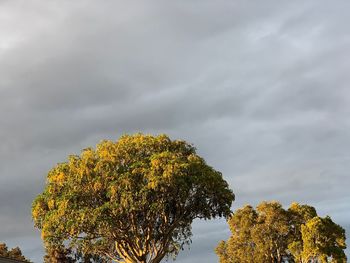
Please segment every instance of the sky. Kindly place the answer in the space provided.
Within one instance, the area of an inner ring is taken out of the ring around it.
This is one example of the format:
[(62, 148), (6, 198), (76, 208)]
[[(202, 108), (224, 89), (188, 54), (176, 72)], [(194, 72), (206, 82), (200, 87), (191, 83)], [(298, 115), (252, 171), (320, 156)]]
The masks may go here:
[[(183, 139), (193, 144), (210, 165), (222, 172), (236, 196), (232, 210), (249, 203), (255, 205), (264, 200), (278, 200), (287, 208), (292, 201), (313, 205), (321, 216), (329, 215), (350, 233), (350, 177), (350, 88), (350, 31), (349, 0), (332, 1), (314, 0), (307, 1), (213, 0), (144, 1), (40, 0), (0, 0), (0, 241), (6, 242), (9, 247), (20, 246), (25, 256), (36, 262), (42, 262), (43, 250), (39, 231), (34, 229), (30, 213), (32, 200), (43, 190), (47, 173), (56, 163), (65, 161), (69, 154), (79, 154), (81, 149), (95, 145), (103, 139), (117, 140), (121, 135), (139, 132), (150, 134), (167, 134), (173, 139)], [(176, 262), (183, 263), (197, 262), (210, 263), (218, 261), (214, 249), (219, 240), (227, 238), (230, 234), (225, 220), (194, 221), (192, 247), (181, 252)]]

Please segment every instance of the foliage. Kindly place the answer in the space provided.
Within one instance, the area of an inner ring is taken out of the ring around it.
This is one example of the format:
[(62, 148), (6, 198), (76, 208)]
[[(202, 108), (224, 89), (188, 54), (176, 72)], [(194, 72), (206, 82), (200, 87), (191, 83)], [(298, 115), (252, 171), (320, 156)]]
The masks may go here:
[(172, 141), (165, 135), (155, 136), (138, 134), (122, 136), (118, 141), (103, 141), (97, 145), (96, 149), (90, 148), (83, 150), (80, 156), (72, 154), (67, 162), (57, 164), (48, 174), (48, 179), (45, 191), (35, 199), (32, 206), (32, 214), (36, 227), (42, 230), (42, 237), (46, 243), (51, 245), (64, 243), (83, 253), (91, 253), (120, 262), (159, 262), (166, 256), (175, 256), (182, 247), (190, 242), (192, 221), (197, 218), (208, 219), (229, 215), (234, 196), (220, 172), (207, 165), (203, 158), (197, 155), (194, 147), (184, 141), (176, 140)]
[(290, 219), (290, 224), (292, 225), (288, 242), (288, 249), (290, 253), (296, 262), (302, 262), (303, 242), (301, 231), (301, 226), (306, 224), (308, 221), (317, 216), (315, 208), (311, 206), (305, 205), (301, 205), (297, 203), (292, 203), (288, 211)]
[(346, 257), (344, 251), (346, 249), (345, 238), (345, 230), (341, 227), (333, 222), (329, 216), (323, 218), (316, 216), (305, 224), (301, 226), (301, 231), (304, 243), (302, 254), (302, 258), (309, 261), (314, 260), (318, 260), (322, 263), (329, 262), (329, 258), (333, 259), (331, 262), (346, 262)]
[(70, 249), (61, 244), (59, 245), (56, 244), (52, 245), (46, 244), (46, 253), (44, 257), (44, 263), (74, 263), (78, 262), (85, 263), (104, 263), (109, 262), (111, 261), (107, 261), (96, 255), (86, 254), (84, 254), (75, 250)]
[(237, 210), (235, 214), (229, 220), (229, 225), (232, 235), (228, 242), (222, 241), (219, 244), (216, 251), (219, 256), (221, 262), (231, 262), (250, 263), (255, 261), (259, 256), (254, 246), (254, 242), (252, 238), (252, 230), (257, 222), (258, 216), (255, 210), (250, 206), (246, 206), (241, 209)]
[(345, 232), (343, 228), (332, 221), (330, 217), (322, 218), (318, 216), (314, 207), (293, 203), (288, 210), (283, 209), (280, 203), (276, 202), (263, 202), (258, 205), (256, 210), (248, 205), (234, 212), (228, 221), (231, 232), (230, 238), (226, 241), (221, 241), (216, 248), (216, 252), (219, 257), (220, 263), (243, 263), (254, 262), (259, 263), (274, 262), (302, 262), (300, 263), (313, 262), (321, 263), (334, 262), (341, 263), (346, 262), (346, 257), (344, 251), (346, 249), (345, 238)]
[(63, 245), (57, 245), (53, 246), (47, 246), (46, 249), (46, 253), (44, 257), (44, 263), (74, 263), (75, 261), (73, 257), (71, 256), (71, 252), (68, 248), (67, 250)]
[(5, 243), (0, 243), (0, 256), (25, 262), (30, 262), (29, 260), (25, 258), (22, 254), (22, 252), (19, 247), (12, 248), (11, 250), (8, 250), (8, 248)]

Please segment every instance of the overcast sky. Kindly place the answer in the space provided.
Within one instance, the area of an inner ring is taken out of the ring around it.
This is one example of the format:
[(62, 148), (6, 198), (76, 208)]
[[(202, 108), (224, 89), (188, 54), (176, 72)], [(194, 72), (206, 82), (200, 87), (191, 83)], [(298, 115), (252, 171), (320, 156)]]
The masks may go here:
[[(64, 161), (69, 154), (75, 153), (104, 139), (118, 139), (122, 134), (139, 132), (155, 134), (166, 133), (174, 139), (184, 139), (194, 144), (207, 162), (222, 173), (236, 194), (235, 209), (247, 203), (256, 204), (263, 200), (280, 200), (286, 207), (293, 201), (314, 205), (321, 216), (329, 215), (350, 232), (350, 197), (349, 193), (350, 149), (350, 27), (350, 1), (252, 1), (240, 0), (115, 1), (60, 0), (54, 1), (0, 0), (0, 241), (5, 241), (9, 247), (20, 246), (25, 256), (36, 262), (42, 262), (42, 245), (39, 232), (33, 228), (30, 213), (31, 202), (43, 189), (47, 171), (58, 162)], [(195, 222), (192, 249), (182, 252), (177, 261), (181, 263), (200, 262), (207, 263), (218, 262), (213, 251), (218, 241), (227, 238), (229, 231), (224, 220), (211, 222)]]

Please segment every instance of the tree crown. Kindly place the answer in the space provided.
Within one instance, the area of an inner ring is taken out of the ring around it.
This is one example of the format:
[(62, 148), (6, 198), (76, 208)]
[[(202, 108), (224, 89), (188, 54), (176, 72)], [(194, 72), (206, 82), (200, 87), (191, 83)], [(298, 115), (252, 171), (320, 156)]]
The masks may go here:
[(244, 263), (255, 262), (259, 263), (274, 262), (336, 262), (342, 263), (346, 262), (346, 257), (344, 251), (346, 247), (345, 242), (345, 230), (340, 226), (333, 222), (329, 216), (322, 218), (318, 216), (314, 207), (306, 205), (301, 205), (297, 203), (292, 203), (289, 209), (285, 210), (279, 202), (263, 202), (257, 206), (256, 210), (250, 206), (246, 206), (234, 212), (228, 221), (231, 232), (230, 238), (226, 241), (221, 241), (217, 247), (216, 252), (220, 259), (220, 263)]
[(234, 195), (220, 173), (208, 165), (197, 153), (193, 146), (181, 140), (171, 140), (165, 135), (156, 136), (137, 134), (123, 136), (117, 141), (103, 141), (94, 148), (84, 149), (80, 155), (71, 155), (67, 162), (59, 163), (49, 171), (45, 190), (33, 201), (32, 212), (35, 226), (42, 230), (42, 238), (49, 244), (61, 244), (68, 241), (70, 247), (97, 253), (121, 262), (158, 262), (166, 255), (175, 255), (181, 247), (189, 242), (191, 235), (191, 223), (196, 218), (209, 219), (221, 216), (229, 217), (231, 204), (234, 199)]

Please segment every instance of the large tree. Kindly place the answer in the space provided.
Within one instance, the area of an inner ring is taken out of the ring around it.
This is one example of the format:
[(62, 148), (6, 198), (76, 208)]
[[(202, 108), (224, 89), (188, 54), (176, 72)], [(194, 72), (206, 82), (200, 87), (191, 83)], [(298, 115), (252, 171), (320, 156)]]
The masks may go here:
[(221, 241), (215, 250), (218, 255), (221, 263), (247, 263), (249, 262), (262, 263), (298, 262), (303, 263), (313, 262), (322, 263), (332, 262), (337, 263), (346, 263), (346, 257), (344, 251), (346, 247), (345, 242), (345, 233), (344, 229), (332, 221), (328, 216), (324, 218), (318, 217), (315, 208), (307, 205), (301, 205), (297, 203), (293, 203), (288, 210), (283, 209), (280, 203), (276, 202), (263, 202), (254, 209), (250, 206), (246, 206), (234, 212), (228, 221), (232, 235), (227, 241)]
[(194, 219), (208, 219), (230, 215), (230, 207), (234, 199), (234, 195), (220, 172), (206, 164), (205, 160), (197, 155), (194, 147), (182, 140), (172, 140), (165, 135), (156, 136), (137, 134), (123, 136), (117, 141), (102, 141), (95, 149), (87, 148), (79, 155), (71, 155), (67, 161), (59, 164), (49, 171), (45, 191), (34, 200), (32, 207), (32, 214), (36, 227), (42, 230), (42, 237), (48, 246), (66, 244), (70, 248), (89, 254), (94, 254), (120, 262), (159, 262), (166, 256), (175, 256), (182, 247), (190, 242), (191, 234), (191, 224)]

